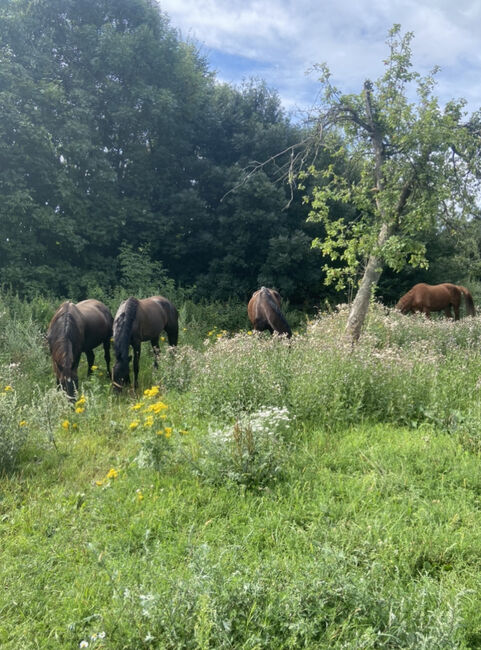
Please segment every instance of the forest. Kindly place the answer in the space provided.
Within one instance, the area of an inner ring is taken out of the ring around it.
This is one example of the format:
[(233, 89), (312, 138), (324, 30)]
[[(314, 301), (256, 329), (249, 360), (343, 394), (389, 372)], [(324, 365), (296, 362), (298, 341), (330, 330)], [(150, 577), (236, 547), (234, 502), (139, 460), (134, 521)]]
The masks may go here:
[[(120, 285), (133, 292), (154, 283), (160, 292), (173, 284), (197, 300), (247, 299), (260, 285), (275, 286), (290, 303), (307, 309), (345, 301), (353, 292), (326, 285), (326, 265), (337, 265), (311, 243), (324, 237), (329, 224), (307, 220), (311, 206), (305, 199), (323, 171), (335, 162), (340, 174), (356, 173), (327, 147), (321, 150), (315, 162), (317, 174), (292, 187), (285, 174), (290, 148), (309, 137), (314, 125), (292, 120), (283, 109), (278, 94), (260, 80), (247, 80), (238, 88), (218, 81), (208, 62), (192, 44), (183, 41), (157, 4), (146, 0), (57, 0), (32, 2), (17, 0), (0, 5), (0, 106), (2, 111), (0, 149), (0, 282), (24, 298), (40, 294), (78, 300), (95, 295), (109, 295)], [(475, 291), (481, 270), (478, 216), (473, 210), (469, 219), (455, 223), (440, 212), (438, 219), (422, 232), (428, 268), (386, 270), (379, 283), (379, 295), (388, 304), (393, 305), (402, 292), (417, 281), (465, 283)], [(328, 221), (343, 218), (352, 223), (358, 218), (359, 206), (331, 200)]]

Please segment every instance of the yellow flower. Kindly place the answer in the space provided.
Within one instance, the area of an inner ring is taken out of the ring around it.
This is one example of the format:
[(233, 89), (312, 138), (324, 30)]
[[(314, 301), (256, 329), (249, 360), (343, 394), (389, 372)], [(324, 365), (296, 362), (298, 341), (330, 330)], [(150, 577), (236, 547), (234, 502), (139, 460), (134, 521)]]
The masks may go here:
[(156, 434), (160, 436), (163, 435), (164, 431), (162, 430), (158, 430), (157, 429)]
[(166, 340), (164, 336), (161, 336), (160, 339), (163, 343), (165, 340)]
[(141, 402), (139, 402), (130, 407), (131, 410), (139, 410), (141, 407), (142, 409), (143, 403)]
[(76, 404), (77, 408), (79, 406), (81, 406), (86, 403), (86, 399), (84, 395), (83, 395), (77, 400)]
[(95, 484), (98, 486), (102, 486), (104, 483), (104, 481), (102, 480), (99, 480), (95, 481)]
[(149, 427), (153, 426), (154, 421), (154, 417), (152, 416), (147, 416), (144, 421), (144, 425), (145, 427)]
[(165, 435), (166, 438), (170, 438), (172, 434), (172, 427), (164, 427)]
[(247, 335), (250, 335), (248, 336), (252, 335), (252, 331), (250, 329), (248, 332), (247, 330)]
[(6, 385), (4, 388), (4, 392), (8, 392), (13, 390), (12, 386), (10, 385)]
[(77, 423), (73, 423), (72, 426), (73, 429), (77, 429), (78, 427)]
[(107, 474), (106, 477), (109, 479), (113, 479), (117, 477), (119, 473), (117, 469), (111, 468)]
[(149, 405), (147, 408), (147, 411), (150, 411), (155, 413), (156, 414), (160, 413), (163, 410), (165, 410), (169, 407), (161, 401)]
[(139, 420), (135, 420), (131, 422), (129, 426), (130, 429), (133, 430), (137, 428), (139, 426), (140, 422)]
[(209, 331), (207, 335), (209, 336), (209, 337), (213, 335), (214, 331), (215, 330), (210, 330), (212, 331)]
[(85, 408), (81, 406), (77, 406), (75, 410), (76, 413), (79, 414), (83, 413), (85, 410)]
[(64, 420), (63, 422), (62, 420), (61, 426), (66, 430), (68, 430), (70, 426), (70, 422), (68, 420)]
[(156, 386), (154, 386), (149, 389), (144, 390), (144, 395), (148, 396), (149, 397), (153, 397), (158, 394), (159, 390), (160, 389)]
[(139, 501), (143, 500), (144, 497), (140, 489), (138, 489), (136, 490), (137, 498)]
[(26, 426), (28, 424), (26, 420), (22, 420), (19, 422), (19, 426), (22, 427)]
[(91, 368), (92, 371), (96, 371), (98, 368), (98, 366), (96, 365), (92, 365)]

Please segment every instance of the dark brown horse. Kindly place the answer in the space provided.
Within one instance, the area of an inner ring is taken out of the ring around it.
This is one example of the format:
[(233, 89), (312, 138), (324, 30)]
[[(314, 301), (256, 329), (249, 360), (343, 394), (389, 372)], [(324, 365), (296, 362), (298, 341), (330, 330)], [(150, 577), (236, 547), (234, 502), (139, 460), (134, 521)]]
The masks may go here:
[(169, 345), (176, 346), (178, 339), (178, 314), (176, 309), (170, 301), (161, 296), (154, 296), (149, 298), (141, 299), (130, 297), (122, 303), (117, 311), (113, 325), (114, 347), (116, 359), (112, 377), (114, 388), (120, 392), (124, 384), (130, 383), (129, 366), (130, 358), (128, 352), (130, 344), (134, 352), (133, 364), (134, 378), (134, 385), (137, 389), (138, 383), (139, 361), (142, 341), (150, 340), (155, 356), (154, 366), (158, 368), (159, 338), (162, 329), (167, 333)]
[(254, 330), (260, 331), (269, 330), (271, 333), (286, 334), (289, 339), (292, 335), (291, 330), (280, 308), (281, 302), (280, 294), (276, 290), (264, 287), (260, 287), (252, 296), (248, 304), (248, 316)]
[(74, 399), (78, 386), (78, 376), (77, 371), (82, 351), (87, 355), (89, 375), (94, 362), (94, 354), (93, 349), (103, 343), (107, 371), (110, 375), (110, 341), (112, 334), (113, 318), (108, 308), (100, 301), (93, 299), (88, 299), (75, 304), (69, 301), (62, 303), (55, 313), (49, 325), (47, 337), (57, 382), (67, 394), (70, 399)]
[(459, 311), (462, 296), (464, 296), (467, 315), (475, 316), (475, 309), (473, 299), (471, 293), (465, 287), (448, 283), (436, 285), (432, 285), (420, 283), (411, 288), (405, 295), (401, 297), (395, 307), (403, 313), (414, 312), (418, 311), (424, 313), (428, 318), (431, 312), (444, 310), (446, 317), (452, 317), (451, 306), (454, 310), (454, 319), (458, 321), (460, 316)]

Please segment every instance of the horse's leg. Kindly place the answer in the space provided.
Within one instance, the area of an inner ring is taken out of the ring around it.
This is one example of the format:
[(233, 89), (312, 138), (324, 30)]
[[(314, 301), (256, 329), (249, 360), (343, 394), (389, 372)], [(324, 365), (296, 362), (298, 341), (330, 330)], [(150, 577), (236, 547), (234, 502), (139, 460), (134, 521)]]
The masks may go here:
[(141, 344), (140, 343), (137, 345), (133, 345), (134, 355), (133, 359), (134, 381), (134, 388), (138, 388), (139, 361), (141, 348)]
[(111, 361), (110, 352), (110, 338), (103, 342), (104, 352), (104, 356), (106, 364), (108, 376), (110, 376), (110, 359)]
[(177, 346), (178, 340), (178, 323), (176, 323), (172, 325), (166, 325), (165, 330), (167, 334), (168, 338), (169, 346)]
[(159, 341), (159, 337), (158, 337), (151, 339), (151, 343), (154, 354), (154, 366), (157, 370), (159, 363), (158, 365), (158, 361), (160, 354)]
[(449, 305), (445, 308), (444, 312), (446, 317), (448, 318), (452, 318), (451, 305)]
[(95, 359), (93, 350), (89, 350), (85, 352), (87, 358), (88, 366), (88, 376), (90, 376), (92, 372), (92, 366), (94, 365), (94, 361)]
[(453, 305), (454, 309), (454, 320), (456, 321), (460, 319), (459, 303)]

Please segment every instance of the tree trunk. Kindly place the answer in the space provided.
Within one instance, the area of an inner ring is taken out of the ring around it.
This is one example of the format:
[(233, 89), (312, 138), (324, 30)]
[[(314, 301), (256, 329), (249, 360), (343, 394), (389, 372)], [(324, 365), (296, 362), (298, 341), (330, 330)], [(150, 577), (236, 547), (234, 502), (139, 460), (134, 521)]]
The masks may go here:
[[(368, 312), (373, 287), (378, 281), (382, 271), (382, 265), (381, 261), (377, 256), (372, 254), (369, 258), (363, 277), (356, 295), (351, 307), (345, 331), (347, 336), (350, 337), (353, 344), (357, 342), (360, 336), (362, 328)], [(379, 233), (377, 245), (380, 249), (387, 240), (389, 236), (389, 228), (387, 224), (383, 224)]]

